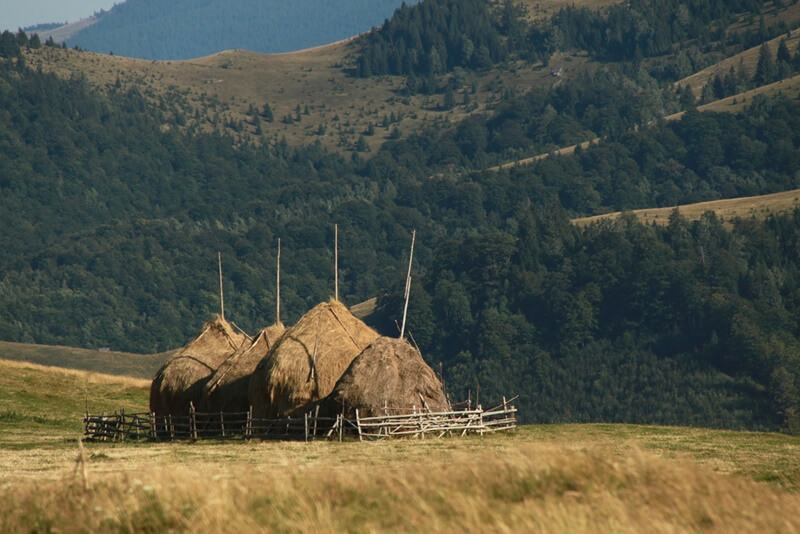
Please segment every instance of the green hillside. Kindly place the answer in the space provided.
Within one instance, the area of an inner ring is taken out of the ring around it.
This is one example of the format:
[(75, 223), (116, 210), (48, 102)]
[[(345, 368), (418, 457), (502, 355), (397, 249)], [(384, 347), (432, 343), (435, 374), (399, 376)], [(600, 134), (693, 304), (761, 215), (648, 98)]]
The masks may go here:
[[(315, 53), (266, 57), (237, 53), (145, 70), (144, 63), (43, 46), (23, 35), (3, 34), (0, 43), (0, 203), (4, 224), (0, 229), (0, 339), (154, 354), (182, 345), (218, 310), (216, 254), (222, 252), (227, 316), (250, 333), (274, 321), (275, 240), (283, 239), (282, 318), (289, 324), (333, 292), (333, 224), (340, 225), (340, 294), (347, 305), (378, 297), (370, 321), (387, 334), (396, 331), (411, 230), (417, 230), (409, 329), (431, 365), (441, 368), (453, 399), (476, 395), (486, 404), (518, 392), (524, 422), (626, 422), (797, 431), (800, 419), (798, 212), (730, 222), (707, 214), (692, 222), (676, 217), (665, 227), (646, 226), (629, 217), (576, 229), (573, 217), (791, 191), (800, 187), (800, 103), (773, 92), (755, 98), (738, 113), (699, 112), (692, 91), (674, 89), (683, 69), (701, 70), (718, 54), (737, 52), (784, 31), (787, 22), (755, 13), (787, 13), (790, 7), (754, 2), (682, 4), (668, 1), (658, 13), (649, 2), (638, 1), (593, 11), (568, 7), (547, 18), (532, 17), (512, 6), (430, 0), (404, 9), (383, 29), (353, 42), (323, 49), (343, 63), (302, 64)], [(250, 104), (235, 88), (270, 84), (266, 75), (253, 82), (244, 66), (290, 61), (298, 79), (270, 85), (289, 115), (271, 117), (278, 138), (255, 134), (271, 110), (254, 104), (246, 124), (232, 110)], [(374, 89), (379, 81), (391, 96), (368, 109), (353, 94), (309, 106), (292, 91), (303, 84), (303, 69), (317, 84)], [(280, 128), (303, 124), (316, 114), (341, 125), (336, 151), (320, 141), (329, 136), (296, 129), (290, 143)], [(601, 141), (519, 167), (486, 169), (588, 140)], [(438, 64), (413, 56), (418, 42), (437, 42)], [(396, 104), (417, 115), (416, 122), (398, 120)], [(541, 84), (506, 83), (535, 72)], [(141, 69), (117, 83), (118, 71), (129, 64)], [(782, 70), (788, 76), (798, 55), (792, 50)], [(210, 85), (226, 86), (227, 93), (206, 93)], [(660, 119), (684, 111), (680, 122)], [(239, 77), (215, 78), (228, 69)], [(471, 43), (456, 41), (459, 28)]]

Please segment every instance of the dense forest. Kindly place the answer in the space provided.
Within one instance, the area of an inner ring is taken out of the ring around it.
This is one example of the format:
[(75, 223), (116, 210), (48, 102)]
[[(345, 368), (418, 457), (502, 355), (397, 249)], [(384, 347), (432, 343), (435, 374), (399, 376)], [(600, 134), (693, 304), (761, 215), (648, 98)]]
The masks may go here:
[(256, 52), (273, 53), (292, 51), (325, 44), (354, 36), (381, 24), (402, 2), (398, 0), (348, 0), (333, 2), (321, 0), (299, 0), (291, 2), (276, 0), (201, 0), (173, 0), (169, 2), (158, 0), (127, 0), (115, 5), (110, 11), (101, 13), (98, 21), (70, 38), (68, 44), (93, 51), (146, 59), (173, 60), (195, 58), (231, 49), (245, 49)]
[[(41, 45), (23, 35), (3, 34), (0, 38), (0, 247), (0, 339), (153, 352), (180, 346), (218, 309), (216, 251), (223, 253), (227, 316), (250, 332), (274, 321), (275, 239), (283, 242), (282, 290), (284, 319), (288, 324), (333, 292), (333, 223), (340, 224), (341, 299), (348, 305), (379, 295), (378, 312), (369, 320), (386, 334), (395, 334), (411, 229), (418, 232), (408, 330), (436, 370), (441, 362), (447, 389), (454, 398), (479, 395), (484, 404), (519, 392), (523, 421), (621, 421), (800, 431), (800, 212), (756, 220), (723, 221), (711, 214), (691, 223), (675, 212), (666, 227), (642, 225), (629, 215), (581, 229), (569, 224), (573, 216), (783, 191), (800, 187), (800, 101), (780, 96), (756, 98), (741, 114), (698, 113), (695, 96), (670, 84), (680, 53), (647, 63), (625, 56), (544, 89), (505, 94), (490, 113), (389, 140), (377, 152), (343, 157), (316, 146), (242, 145), (221, 134), (184, 133), (166, 126), (162, 115), (135, 89), (95, 90), (80, 76), (67, 80), (27, 68), (20, 50)], [(442, 38), (439, 74), (458, 68), (485, 68), (474, 61), (476, 45), (491, 65), (517, 53), (537, 26), (523, 25), (510, 3), (479, 23), (485, 3), (432, 0), (404, 8), (366, 43), (395, 38), (417, 24), (420, 40)], [(569, 156), (553, 156), (523, 167), (486, 171), (488, 165), (597, 137), (601, 139)], [(759, 5), (692, 2), (703, 27)], [(800, 63), (796, 50), (785, 50), (758, 72), (775, 77)], [(465, 34), (473, 46), (471, 54), (451, 55), (449, 33)], [(619, 7), (602, 12), (592, 24), (611, 24)], [(659, 116), (686, 109), (681, 121), (663, 122)], [(421, 63), (403, 74), (431, 77)], [(562, 10), (553, 21), (583, 14)], [(614, 48), (593, 52), (607, 60)], [(703, 37), (693, 25), (684, 36)], [(631, 1), (633, 10), (652, 4)], [(641, 56), (657, 51), (641, 45)]]
[(510, 0), (495, 8), (481, 0), (440, 0), (399, 8), (394, 17), (379, 29), (362, 37), (363, 51), (359, 58), (357, 72), (361, 76), (380, 74), (398, 74), (429, 76), (459, 68), (484, 69), (512, 55), (547, 64), (551, 55), (558, 51), (586, 51), (596, 58), (608, 61), (636, 60), (664, 55), (673, 52), (678, 44), (694, 39), (703, 46), (715, 41), (725, 46), (751, 47), (788, 29), (785, 23), (761, 28), (756, 32), (732, 32), (726, 36), (725, 29), (738, 14), (758, 15), (767, 2), (760, 0), (741, 0), (726, 2), (680, 2), (676, 0), (634, 0), (599, 10), (569, 6), (562, 8), (553, 16), (528, 26), (524, 21), (522, 7)]

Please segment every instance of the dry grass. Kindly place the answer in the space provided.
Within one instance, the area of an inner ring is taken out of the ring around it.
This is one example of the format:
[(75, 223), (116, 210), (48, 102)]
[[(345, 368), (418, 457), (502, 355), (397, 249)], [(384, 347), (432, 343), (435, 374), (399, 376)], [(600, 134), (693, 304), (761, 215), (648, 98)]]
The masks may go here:
[[(580, 447), (510, 440), (475, 440), (385, 443), (250, 444), (228, 444), (227, 449), (247, 449), (247, 463), (206, 451), (207, 447), (183, 447), (205, 457), (203, 463), (195, 460), (151, 462), (142, 456), (137, 471), (114, 472), (117, 449), (89, 448), (86, 490), (81, 475), (66, 474), (50, 483), (32, 478), (6, 482), (0, 490), (0, 528), (4, 531), (60, 530), (189, 531), (233, 532), (260, 529), (299, 532), (369, 532), (389, 530), (415, 531), (650, 532), (703, 531), (722, 532), (767, 530), (786, 532), (800, 531), (800, 502), (796, 494), (750, 480), (718, 474), (693, 462), (666, 460), (635, 447), (622, 454), (609, 445), (583, 442)], [(428, 453), (424, 458), (413, 452), (415, 448)]]
[(94, 350), (71, 347), (17, 343), (0, 341), (0, 359), (23, 361), (44, 365), (117, 375), (127, 376), (150, 379), (163, 362), (171, 355), (172, 351), (156, 354), (143, 355), (123, 352)]
[(0, 532), (37, 531), (252, 531), (256, 529), (286, 531), (506, 531), (563, 532), (800, 531), (800, 439), (778, 434), (632, 425), (543, 425), (522, 427), (514, 434), (458, 439), (370, 442), (210, 442), (167, 444), (87, 444), (82, 465), (77, 442), (85, 394), (92, 394), (93, 412), (124, 406), (129, 412), (147, 408), (147, 382), (0, 361), (0, 405), (9, 411), (0, 414)]
[[(696, 97), (699, 98), (704, 87), (713, 76), (726, 76), (732, 67), (738, 71), (743, 64), (748, 77), (752, 77), (755, 73), (761, 45), (759, 45), (727, 58), (719, 62), (675, 83), (675, 87), (689, 86)], [(789, 49), (794, 52), (800, 40), (800, 30), (793, 30), (787, 42)], [(780, 42), (786, 38), (786, 33), (768, 41), (774, 60)], [(800, 4), (791, 7), (792, 17), (800, 20)]]
[(718, 100), (698, 107), (699, 111), (730, 112), (734, 113), (741, 111), (746, 107), (750, 105), (755, 97), (759, 95), (769, 97), (781, 94), (789, 98), (794, 99), (800, 98), (800, 74), (793, 77), (760, 87), (735, 95)]
[[(706, 211), (713, 211), (728, 224), (735, 218), (748, 218), (753, 217), (762, 220), (771, 214), (789, 211), (800, 207), (800, 189), (759, 196), (728, 199), (678, 206), (682, 216), (689, 220), (698, 220)], [(631, 211), (641, 222), (649, 224), (654, 222), (665, 226), (674, 207), (652, 208), (635, 210)], [(616, 212), (601, 215), (573, 219), (571, 223), (581, 226), (586, 226), (594, 222), (606, 219), (612, 220), (618, 218), (622, 212)]]

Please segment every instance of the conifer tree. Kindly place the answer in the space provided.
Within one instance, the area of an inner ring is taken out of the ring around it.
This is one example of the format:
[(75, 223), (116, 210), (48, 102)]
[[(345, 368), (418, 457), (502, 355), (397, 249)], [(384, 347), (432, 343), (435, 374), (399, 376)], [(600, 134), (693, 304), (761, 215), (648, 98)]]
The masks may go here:
[(753, 82), (758, 86), (759, 86), (771, 83), (774, 79), (776, 74), (776, 68), (769, 45), (766, 42), (762, 44), (759, 53), (759, 57)]

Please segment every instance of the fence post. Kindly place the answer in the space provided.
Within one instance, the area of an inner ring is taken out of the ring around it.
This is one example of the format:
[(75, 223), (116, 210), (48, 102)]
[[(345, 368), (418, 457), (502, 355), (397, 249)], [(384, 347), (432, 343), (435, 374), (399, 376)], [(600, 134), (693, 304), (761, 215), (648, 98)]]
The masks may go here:
[(154, 412), (150, 412), (149, 416), (150, 424), (150, 434), (153, 441), (157, 441), (157, 436), (156, 417)]
[(483, 414), (482, 406), (479, 404), (476, 406), (478, 407), (479, 415), (479, 422), (480, 434), (482, 437), (484, 433)]
[(341, 442), (343, 438), (343, 423), (344, 419), (343, 415), (339, 414), (340, 415), (337, 415), (338, 428), (339, 432), (339, 441)]
[(120, 441), (126, 441), (127, 436), (125, 428), (125, 416), (124, 407), (121, 407), (118, 415), (119, 423), (117, 431), (120, 436)]
[(362, 434), (362, 432), (360, 422), (359, 411), (356, 407), (355, 412), (356, 420), (359, 439), (359, 441), (363, 441)]
[(190, 402), (190, 428), (191, 438), (194, 440), (198, 440), (197, 426), (196, 421), (196, 413), (195, 408), (193, 402)]
[(253, 438), (252, 437), (252, 419), (253, 409), (251, 404), (247, 413), (247, 419), (245, 435), (245, 439)]
[(304, 436), (305, 442), (308, 442), (309, 427), (308, 416), (308, 412), (304, 412)]
[(170, 440), (173, 441), (175, 440), (175, 431), (174, 424), (171, 412), (168, 416), (167, 423), (169, 427), (170, 436)]
[(317, 429), (319, 414), (319, 404), (317, 404), (315, 411), (314, 419), (313, 432), (313, 438), (315, 439), (316, 437)]

